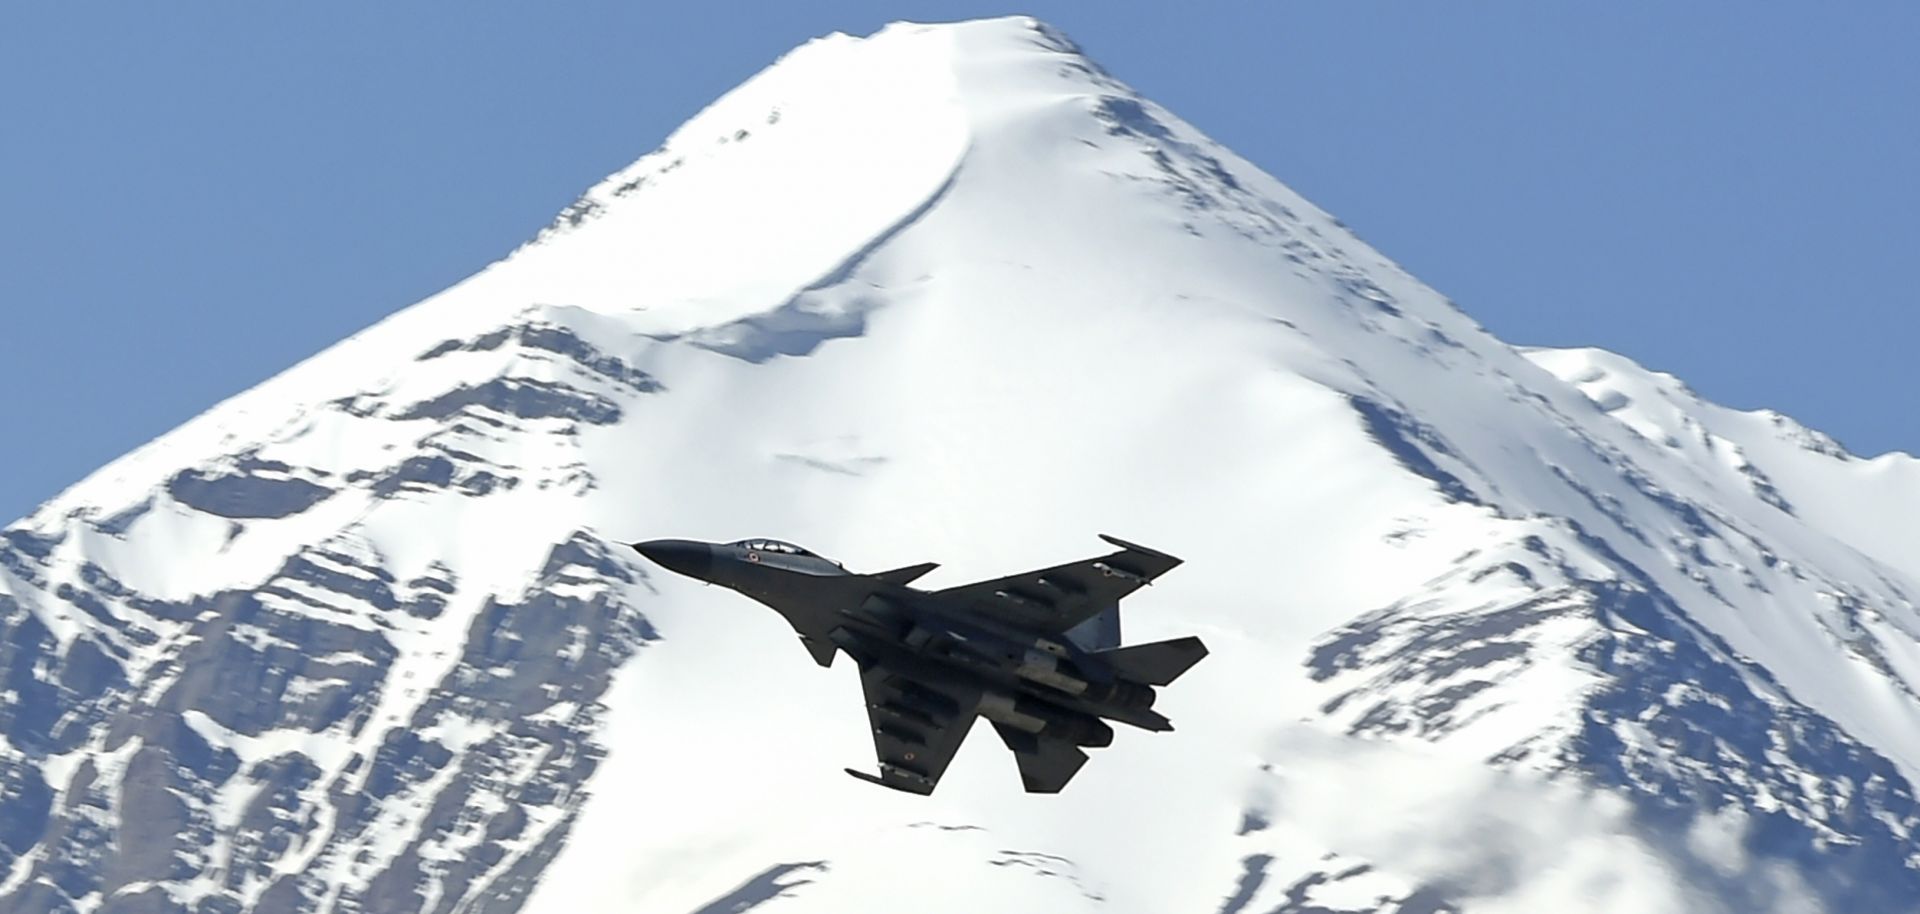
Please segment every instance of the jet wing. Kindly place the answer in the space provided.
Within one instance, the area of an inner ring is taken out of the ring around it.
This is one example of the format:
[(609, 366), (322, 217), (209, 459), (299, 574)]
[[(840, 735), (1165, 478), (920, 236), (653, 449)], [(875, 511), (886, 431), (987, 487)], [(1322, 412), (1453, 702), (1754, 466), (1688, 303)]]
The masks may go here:
[(863, 666), (861, 678), (879, 764), (879, 777), (849, 768), (846, 772), (863, 780), (915, 794), (930, 795), (973, 725), (980, 696), (979, 690), (951, 684), (935, 685), (906, 677), (878, 662)]
[(965, 604), (973, 611), (1021, 627), (1063, 632), (1094, 616), (1181, 563), (1179, 558), (1102, 534), (1101, 539), (1120, 547), (1119, 551), (1076, 562), (937, 591), (935, 595)]

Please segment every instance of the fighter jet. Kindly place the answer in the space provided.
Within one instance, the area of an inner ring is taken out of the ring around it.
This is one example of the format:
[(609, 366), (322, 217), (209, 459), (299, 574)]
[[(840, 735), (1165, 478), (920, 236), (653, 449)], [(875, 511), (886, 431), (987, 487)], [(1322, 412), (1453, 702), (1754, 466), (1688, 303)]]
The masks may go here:
[(1197, 637), (1120, 647), (1118, 601), (1178, 565), (1180, 558), (1102, 534), (1118, 551), (1086, 560), (942, 590), (920, 590), (908, 585), (938, 566), (934, 562), (863, 575), (793, 544), (767, 538), (721, 544), (669, 539), (631, 544), (640, 554), (677, 573), (735, 590), (773, 608), (791, 624), (809, 654), (825, 668), (843, 651), (858, 664), (878, 760), (878, 776), (849, 768), (846, 773), (875, 784), (920, 795), (931, 794), (977, 717), (986, 717), (1013, 754), (1028, 793), (1057, 793), (1088, 759), (1082, 747), (1106, 747), (1114, 737), (1106, 719), (1157, 732), (1173, 729), (1169, 719), (1154, 710), (1155, 686), (1168, 685), (1208, 653)]

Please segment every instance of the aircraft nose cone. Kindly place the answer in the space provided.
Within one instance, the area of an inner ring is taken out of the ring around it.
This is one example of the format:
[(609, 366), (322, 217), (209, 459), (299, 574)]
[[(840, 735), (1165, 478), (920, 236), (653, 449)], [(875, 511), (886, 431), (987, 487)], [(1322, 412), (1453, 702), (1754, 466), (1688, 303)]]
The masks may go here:
[(632, 544), (633, 548), (648, 559), (676, 573), (705, 580), (710, 573), (712, 565), (712, 550), (708, 544), (694, 541), (671, 539), (663, 539)]

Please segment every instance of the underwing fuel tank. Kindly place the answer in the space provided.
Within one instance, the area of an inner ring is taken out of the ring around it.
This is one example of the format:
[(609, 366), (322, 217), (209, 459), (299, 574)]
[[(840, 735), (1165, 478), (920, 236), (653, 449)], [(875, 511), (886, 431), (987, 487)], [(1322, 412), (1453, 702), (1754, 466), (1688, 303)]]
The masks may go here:
[(762, 537), (727, 542), (663, 539), (631, 543), (633, 550), (668, 571), (729, 588), (773, 609), (790, 626), (814, 663), (826, 668), (842, 653), (856, 665), (879, 773), (846, 769), (862, 781), (917, 795), (931, 794), (976, 721), (984, 716), (1013, 756), (1023, 789), (1032, 794), (1058, 794), (1088, 760), (1088, 749), (1111, 745), (1118, 724), (1158, 733), (1174, 729), (1171, 720), (1155, 707), (1157, 688), (1168, 686), (1209, 653), (1199, 637), (1189, 636), (1142, 644), (1123, 645), (1119, 621), (1120, 601), (1182, 563), (1164, 552), (1102, 534), (1111, 552), (935, 590), (912, 586), (936, 565), (927, 563), (862, 574), (793, 543)]
[(941, 653), (980, 666), (1011, 670), (1016, 677), (1079, 697), (1090, 690), (1090, 682), (1069, 670), (1055, 654), (990, 637), (972, 638), (956, 633), (916, 625), (902, 639), (902, 643), (916, 651)]
[(1028, 649), (1013, 673), (1023, 679), (1048, 686), (1078, 697), (1089, 690), (1089, 682), (1062, 669), (1060, 658), (1040, 650)]
[(990, 692), (982, 695), (977, 711), (984, 718), (1028, 733), (1042, 734), (1086, 747), (1104, 747), (1110, 745), (1114, 735), (1111, 727), (1094, 717), (1062, 712), (1039, 703), (1002, 693)]
[(1123, 707), (1144, 709), (1152, 707), (1157, 697), (1156, 691), (1149, 685), (1116, 679), (1107, 683), (1093, 683), (1081, 697), (1092, 702), (1115, 705)]

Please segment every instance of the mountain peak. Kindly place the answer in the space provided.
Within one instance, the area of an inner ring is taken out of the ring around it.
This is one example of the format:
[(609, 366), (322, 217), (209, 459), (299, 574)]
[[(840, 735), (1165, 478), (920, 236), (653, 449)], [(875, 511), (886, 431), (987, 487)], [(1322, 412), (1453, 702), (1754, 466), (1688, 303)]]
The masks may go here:
[[(729, 93), (503, 261), (306, 361), (102, 470), (0, 536), (0, 909), (28, 912), (547, 912), (880, 909), (910, 891), (934, 910), (1168, 911), (1759, 910), (1779, 897), (1815, 910), (1891, 910), (1920, 893), (1913, 783), (1920, 774), (1920, 550), (1913, 479), (1781, 440), (1776, 422), (1706, 404), (1670, 379), (1600, 352), (1514, 351), (1292, 191), (1101, 70), (1045, 25), (1018, 17), (817, 39)], [(1179, 577), (1129, 600), (1127, 629), (1142, 640), (1199, 633), (1216, 653), (1162, 700), (1182, 729), (1162, 740), (1115, 739), (1060, 796), (1035, 803), (991, 747), (963, 747), (934, 798), (899, 798), (838, 775), (873, 752), (852, 673), (818, 669), (777, 617), (724, 594), (650, 576), (620, 542), (779, 536), (869, 570), (940, 561), (927, 586), (956, 585), (1076, 558), (1101, 529), (1186, 557)]]

